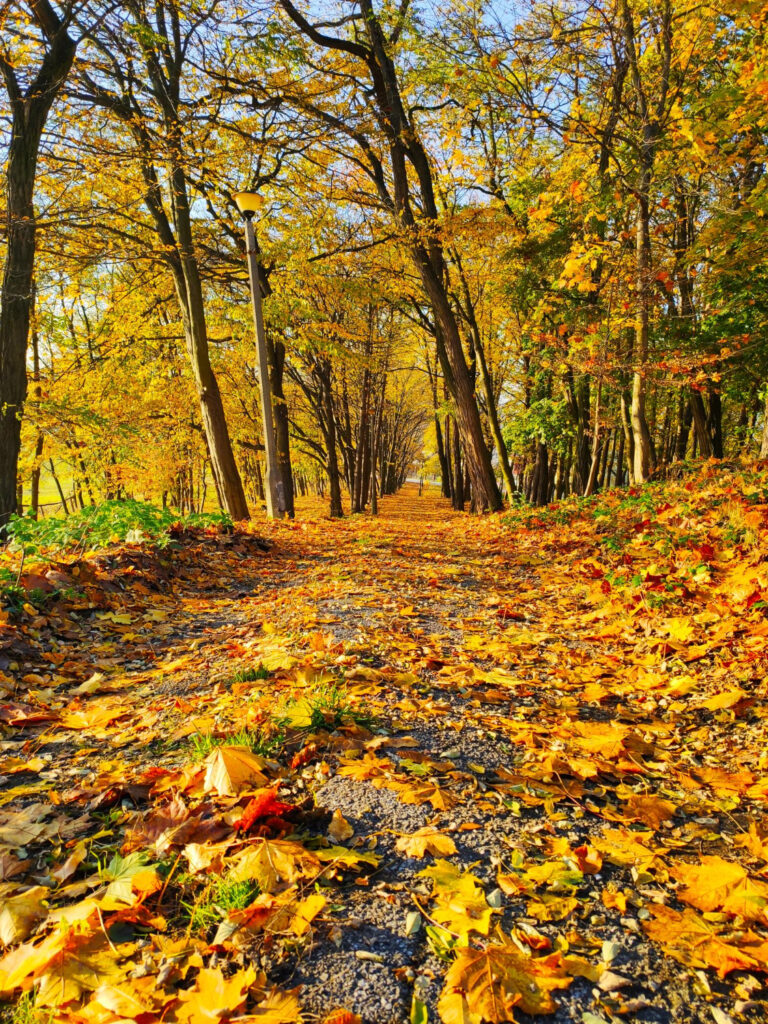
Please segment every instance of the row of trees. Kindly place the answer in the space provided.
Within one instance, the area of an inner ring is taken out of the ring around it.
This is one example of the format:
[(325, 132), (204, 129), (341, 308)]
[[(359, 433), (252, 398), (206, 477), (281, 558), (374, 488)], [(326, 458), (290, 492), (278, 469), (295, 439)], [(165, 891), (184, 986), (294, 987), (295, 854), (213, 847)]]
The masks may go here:
[(753, 0), (696, 4), (682, 0), (576, 0), (515, 8), (485, 0), (437, 5), (360, 0), (317, 6), (272, 0), (245, 9), (230, 0), (0, 1), (0, 65), (9, 102), (5, 134), (5, 248), (0, 325), (0, 522), (25, 502), (37, 509), (41, 469), (66, 501), (84, 502), (131, 493), (194, 508), (208, 500), (208, 479), (222, 506), (240, 520), (263, 492), (260, 424), (242, 239), (232, 194), (244, 187), (264, 197), (258, 221), (278, 455), (289, 507), (296, 489), (327, 492), (332, 515), (372, 507), (420, 461), (441, 475), (443, 490), (459, 508), (498, 509), (505, 493), (537, 502), (646, 479), (682, 459), (768, 451), (766, 309), (766, 10)]

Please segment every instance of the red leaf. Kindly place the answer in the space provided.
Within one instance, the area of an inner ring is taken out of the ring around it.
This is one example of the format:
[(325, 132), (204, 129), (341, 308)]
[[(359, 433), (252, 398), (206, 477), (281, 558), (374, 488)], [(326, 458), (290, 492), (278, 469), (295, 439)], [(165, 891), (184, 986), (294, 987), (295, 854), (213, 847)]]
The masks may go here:
[(296, 810), (296, 806), (277, 800), (275, 789), (264, 789), (259, 791), (257, 796), (253, 797), (246, 806), (240, 819), (234, 823), (236, 828), (241, 829), (246, 832), (251, 830), (257, 821), (267, 818), (278, 818)]
[(523, 613), (513, 610), (505, 606), (502, 606), (497, 609), (496, 613), (497, 617), (503, 620), (524, 621), (526, 616)]

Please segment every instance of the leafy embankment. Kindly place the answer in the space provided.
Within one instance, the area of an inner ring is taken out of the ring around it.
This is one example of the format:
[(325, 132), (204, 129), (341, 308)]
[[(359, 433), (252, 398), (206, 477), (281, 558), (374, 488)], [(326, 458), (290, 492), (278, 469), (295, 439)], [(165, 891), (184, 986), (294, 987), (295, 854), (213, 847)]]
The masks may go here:
[(4, 731), (0, 820), (2, 892), (0, 990), (23, 1013), (94, 1023), (249, 1019), (290, 1024), (308, 1013), (333, 1022), (388, 1021), (499, 1022), (555, 1012), (562, 1021), (762, 1019), (768, 966), (768, 840), (765, 724), (768, 657), (768, 477), (764, 471), (707, 469), (686, 481), (504, 516), (472, 520), (408, 492), (386, 503), (383, 517), (330, 524), (319, 517), (270, 525), (271, 551), (247, 534), (187, 535), (173, 551), (119, 547), (60, 560), (53, 572), (78, 582), (39, 609), (24, 601), (8, 614), (0, 636)]

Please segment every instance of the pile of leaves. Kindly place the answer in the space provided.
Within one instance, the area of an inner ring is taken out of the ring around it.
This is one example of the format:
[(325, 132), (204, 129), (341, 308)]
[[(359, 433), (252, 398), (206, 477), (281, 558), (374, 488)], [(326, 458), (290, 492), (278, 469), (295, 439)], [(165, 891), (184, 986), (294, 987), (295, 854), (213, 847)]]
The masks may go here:
[[(406, 1009), (382, 1011), (378, 1019), (493, 1024), (568, 1007), (566, 1019), (600, 1024), (661, 1007), (678, 1021), (759, 1019), (765, 1013), (768, 963), (768, 853), (766, 724), (768, 659), (768, 474), (753, 467), (708, 467), (690, 479), (504, 517), (468, 518), (408, 491), (386, 504), (383, 516), (331, 524), (305, 508), (298, 522), (271, 524), (269, 553), (246, 533), (200, 536), (177, 552), (152, 553), (139, 570), (134, 552), (122, 547), (76, 560), (82, 590), (41, 611), (29, 604), (3, 625), (0, 788), (1, 992), (63, 1022), (252, 1020), (289, 1023), (311, 1013), (334, 1024), (360, 1020), (354, 992), (336, 999), (338, 979), (297, 988), (293, 974), (308, 978), (324, 950), (348, 950), (361, 982), (378, 971), (386, 990), (408, 992)], [(401, 963), (349, 939), (376, 896), (401, 910)], [(387, 800), (419, 816), (419, 827), (397, 825)]]

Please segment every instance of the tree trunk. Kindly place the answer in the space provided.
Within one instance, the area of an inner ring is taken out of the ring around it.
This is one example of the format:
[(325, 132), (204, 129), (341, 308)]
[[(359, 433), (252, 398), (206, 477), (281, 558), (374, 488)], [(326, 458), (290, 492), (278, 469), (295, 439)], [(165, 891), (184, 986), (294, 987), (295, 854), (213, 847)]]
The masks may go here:
[(365, 459), (368, 443), (369, 427), (370, 383), (371, 376), (370, 369), (366, 366), (363, 375), (360, 415), (357, 438), (355, 461), (354, 490), (352, 501), (352, 513), (362, 512), (365, 504), (365, 486), (366, 482)]
[(10, 140), (7, 157), (6, 186), (6, 254), (0, 301), (0, 537), (17, 504), (17, 478), (21, 436), (21, 419), (27, 391), (26, 356), (33, 299), (33, 279), (36, 244), (36, 226), (33, 199), (40, 142), (50, 109), (70, 71), (76, 51), (76, 43), (68, 36), (66, 28), (50, 6), (32, 4), (32, 16), (46, 38), (48, 48), (35, 75), (26, 90), (22, 89), (12, 65), (0, 53), (0, 68), (10, 103)]
[(690, 394), (690, 401), (696, 438), (700, 455), (704, 458), (709, 458), (713, 455), (706, 410), (700, 391), (692, 388)]
[(454, 421), (452, 430), (453, 452), (453, 458), (452, 503), (454, 509), (463, 511), (465, 503), (464, 486), (464, 480), (462, 468), (461, 451), (461, 444), (459, 434)]
[(278, 469), (282, 483), (287, 517), (293, 519), (295, 515), (295, 495), (291, 459), (288, 409), (285, 397), (284, 384), (285, 346), (281, 339), (273, 341), (270, 333), (267, 333), (267, 354), (270, 370), (270, 380), (273, 403), (273, 411)]
[(445, 451), (446, 475), (444, 492), (444, 496), (452, 500), (454, 496), (453, 489), (453, 482), (454, 476), (453, 472), (452, 457), (453, 446), (452, 445), (452, 439), (451, 418), (446, 414), (444, 423)]
[(678, 415), (679, 420), (677, 437), (675, 447), (675, 456), (676, 460), (681, 461), (685, 460), (692, 421), (693, 417), (691, 401), (682, 396), (679, 398)]
[(634, 472), (634, 437), (631, 424), (629, 407), (630, 405), (628, 397), (623, 391), (620, 398), (621, 408), (621, 421), (624, 440), (623, 453), (628, 474), (628, 479), (630, 486), (636, 482)]
[(326, 445), (326, 468), (329, 482), (330, 514), (331, 518), (343, 518), (343, 512), (340, 475), (337, 451), (335, 409), (334, 410), (330, 364), (326, 359), (318, 363), (317, 370), (322, 389), (322, 399), (324, 414), (323, 422)]
[(645, 367), (647, 362), (649, 341), (650, 270), (651, 248), (649, 207), (647, 195), (647, 186), (644, 181), (638, 200), (636, 256), (636, 323), (633, 359), (634, 365), (630, 418), (633, 438), (633, 474), (635, 483), (645, 482), (650, 476), (652, 461), (651, 439), (646, 416), (646, 396)]
[(247, 520), (250, 516), (241, 479), (232, 448), (221, 395), (210, 360), (202, 285), (192, 240), (191, 219), (184, 176), (178, 167), (173, 174), (176, 223), (179, 241), (179, 260), (174, 262), (176, 269), (174, 276), (181, 312), (186, 345), (199, 398), (203, 427), (207, 442), (212, 472), (222, 505), (234, 521)]
[(722, 426), (722, 402), (720, 392), (710, 386), (709, 397), (709, 404), (708, 427), (712, 443), (712, 453), (715, 458), (720, 459), (724, 457)]
[(426, 258), (426, 253), (420, 250), (424, 257), (417, 259), (422, 279), (440, 328), (437, 341), (439, 357), (448, 388), (454, 400), (455, 424), (461, 435), (462, 446), (472, 482), (477, 507), (498, 511), (502, 506), (489, 451), (485, 442), (473, 385), (467, 365), (457, 323), (443, 286)]
[(485, 396), (488, 418), (492, 438), (497, 450), (503, 479), (510, 501), (514, 490), (514, 480), (500, 424), (493, 384), (485, 353), (479, 325), (476, 318), (474, 305), (459, 254), (455, 252), (454, 258), (458, 271), (462, 291), (465, 316), (468, 322), (472, 338), (472, 343), (478, 366)]

